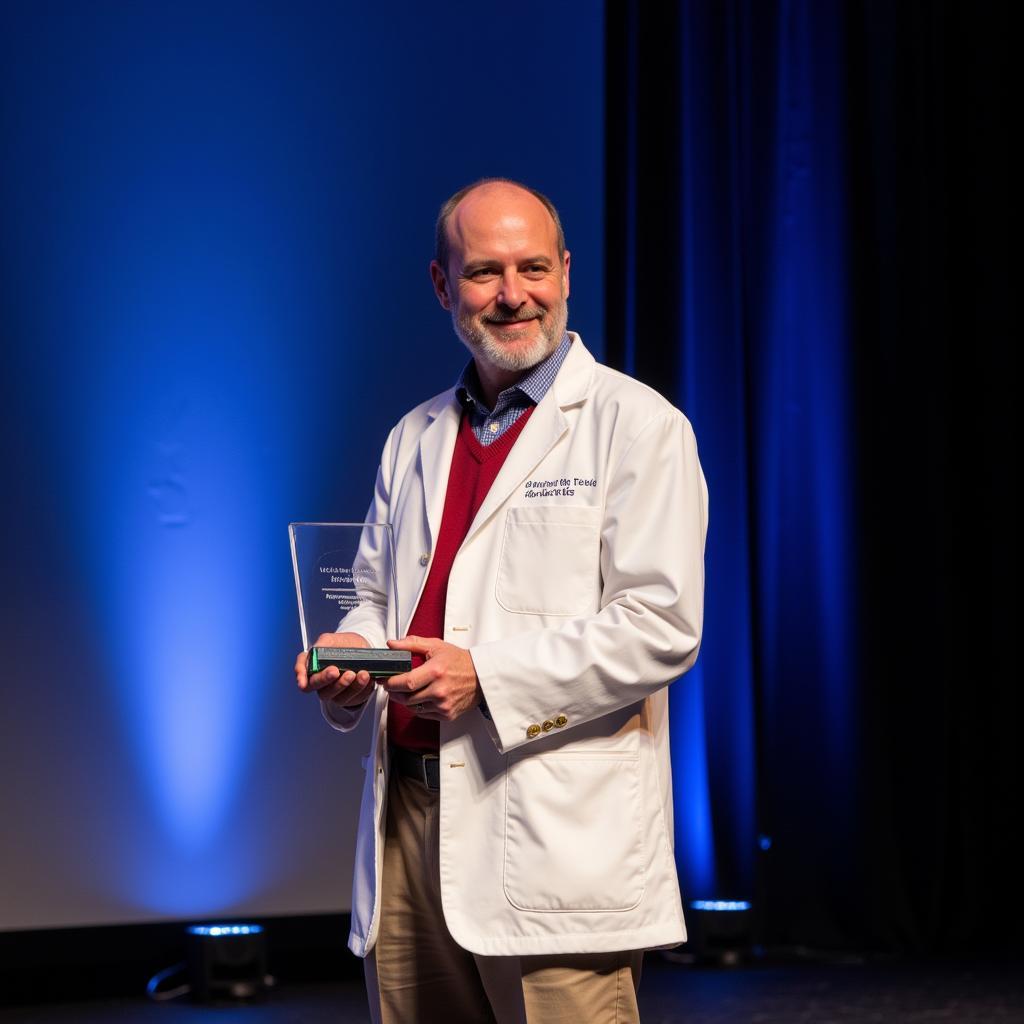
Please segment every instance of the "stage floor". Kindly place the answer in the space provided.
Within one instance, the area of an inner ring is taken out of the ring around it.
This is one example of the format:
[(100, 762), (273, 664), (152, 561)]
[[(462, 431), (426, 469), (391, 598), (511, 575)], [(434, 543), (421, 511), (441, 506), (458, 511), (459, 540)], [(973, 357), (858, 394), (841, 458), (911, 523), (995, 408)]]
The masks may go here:
[[(667, 963), (656, 954), (647, 955), (640, 998), (643, 1024), (855, 1024), (1011, 1024), (1024, 1024), (1024, 971), (1020, 962), (935, 962), (927, 964), (879, 963), (761, 965), (732, 969), (698, 968)], [(159, 1005), (143, 998), (0, 1008), (0, 1024), (149, 1024), (204, 1024), (369, 1024), (361, 983), (350, 983), (279, 987), (262, 1002), (238, 1006), (200, 1006), (184, 1000)]]

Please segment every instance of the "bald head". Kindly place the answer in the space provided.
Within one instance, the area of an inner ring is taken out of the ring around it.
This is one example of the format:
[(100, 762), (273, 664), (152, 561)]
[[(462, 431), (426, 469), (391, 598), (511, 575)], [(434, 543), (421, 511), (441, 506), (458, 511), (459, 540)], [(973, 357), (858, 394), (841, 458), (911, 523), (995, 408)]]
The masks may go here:
[(537, 215), (539, 206), (553, 227), (555, 247), (560, 260), (565, 254), (565, 238), (559, 215), (553, 203), (542, 193), (519, 182), (504, 178), (484, 178), (466, 186), (458, 191), (441, 206), (436, 223), (435, 238), (435, 259), (447, 273), (453, 244), (458, 244), (464, 228), (464, 215), (484, 213), (493, 216), (506, 207), (511, 212), (517, 209)]

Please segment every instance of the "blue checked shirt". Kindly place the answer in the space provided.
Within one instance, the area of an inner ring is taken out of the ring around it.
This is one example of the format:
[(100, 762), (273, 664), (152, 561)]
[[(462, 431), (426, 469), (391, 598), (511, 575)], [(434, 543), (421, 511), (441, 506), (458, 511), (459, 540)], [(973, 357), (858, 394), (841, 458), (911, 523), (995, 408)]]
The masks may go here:
[(493, 410), (488, 409), (481, 397), (478, 378), (472, 359), (465, 367), (456, 385), (456, 396), (466, 411), (475, 436), (482, 446), (487, 446), (502, 436), (530, 406), (538, 404), (551, 386), (571, 344), (569, 337), (565, 334), (559, 346), (545, 359), (534, 367), (519, 381), (499, 394)]

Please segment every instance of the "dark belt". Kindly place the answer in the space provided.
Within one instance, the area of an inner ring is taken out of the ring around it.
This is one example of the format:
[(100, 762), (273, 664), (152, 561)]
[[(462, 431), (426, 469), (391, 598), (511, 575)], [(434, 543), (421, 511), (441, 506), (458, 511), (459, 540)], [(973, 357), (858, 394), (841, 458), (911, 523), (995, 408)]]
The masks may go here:
[(403, 776), (416, 780), (432, 791), (438, 792), (440, 788), (439, 754), (423, 753), (392, 745), (391, 752), (391, 765), (393, 769)]

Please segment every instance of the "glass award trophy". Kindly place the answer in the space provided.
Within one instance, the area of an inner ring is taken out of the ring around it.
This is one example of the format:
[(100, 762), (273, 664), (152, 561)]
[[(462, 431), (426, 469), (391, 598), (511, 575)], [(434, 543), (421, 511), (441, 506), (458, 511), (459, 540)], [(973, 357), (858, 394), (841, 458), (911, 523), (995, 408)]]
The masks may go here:
[(411, 670), (411, 653), (379, 647), (355, 647), (315, 646), (315, 641), (324, 633), (358, 633), (371, 643), (399, 633), (393, 538), (390, 523), (292, 523), (288, 526), (300, 621), (303, 649), (309, 651), (309, 673), (317, 672), (333, 664), (343, 672), (366, 670), (372, 676), (390, 676)]

